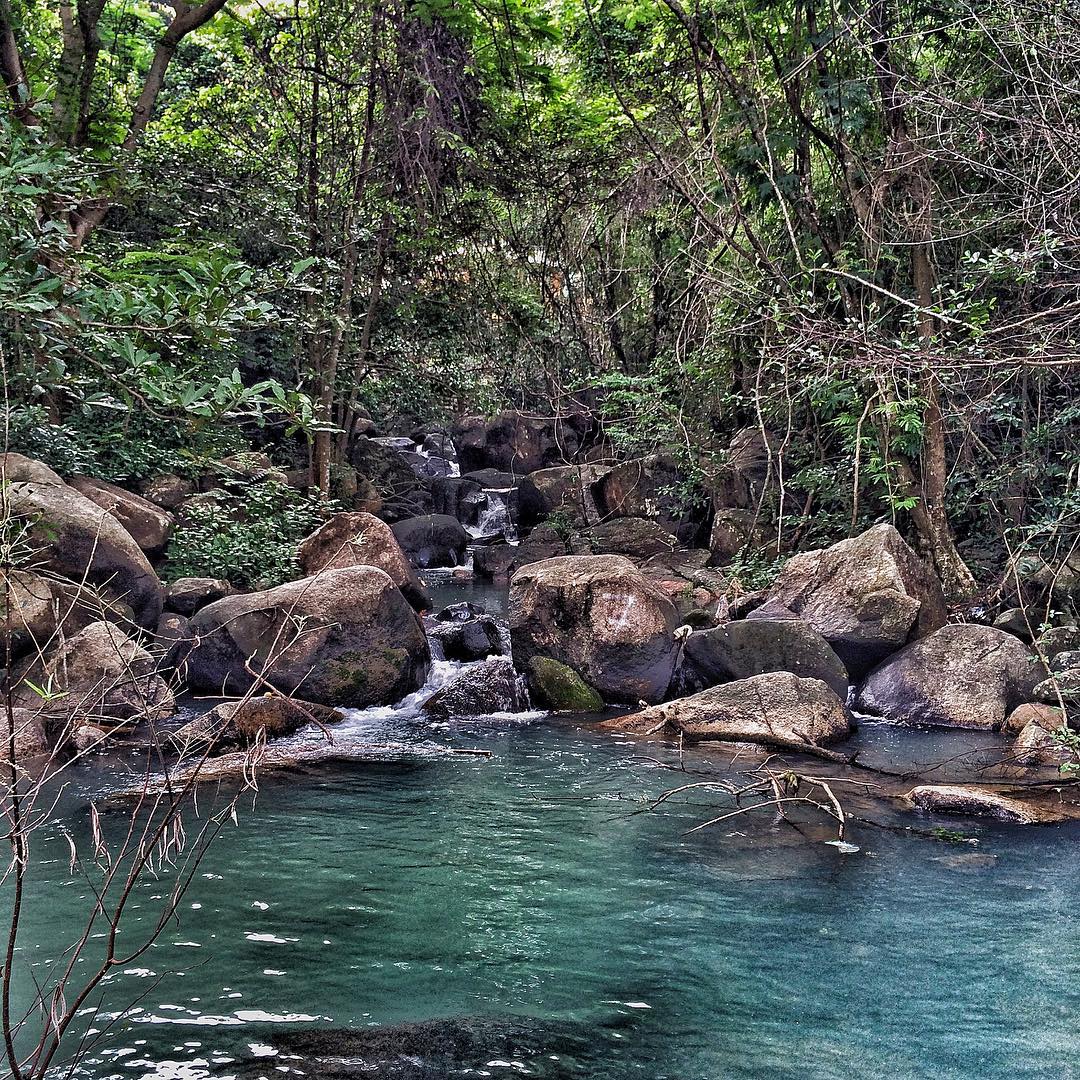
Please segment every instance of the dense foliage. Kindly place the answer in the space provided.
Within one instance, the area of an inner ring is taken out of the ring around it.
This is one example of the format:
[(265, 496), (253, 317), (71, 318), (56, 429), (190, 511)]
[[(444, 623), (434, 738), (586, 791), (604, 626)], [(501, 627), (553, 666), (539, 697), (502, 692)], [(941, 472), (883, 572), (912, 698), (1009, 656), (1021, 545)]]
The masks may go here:
[(326, 0), (259, 4), (0, 0), (0, 71), (8, 90), (0, 117), (0, 321), (11, 444), (64, 469), (137, 482), (160, 472), (188, 473), (256, 438), (289, 464), (305, 461), (324, 492), (355, 428), (370, 414), (387, 427), (516, 405), (542, 412), (594, 409), (623, 451), (675, 453), (698, 497), (723, 486), (732, 432), (749, 427), (765, 431), (778, 461), (760, 509), (787, 543), (819, 543), (883, 518), (900, 521), (932, 558), (955, 599), (1003, 573), (1011, 552), (1064, 553), (1077, 526), (1080, 178), (1080, 19), (1068, 0), (990, 6), (978, 0), (861, 0), (823, 7), (814, 0), (766, 0), (736, 6), (711, 0), (567, 0), (559, 7), (532, 0)]

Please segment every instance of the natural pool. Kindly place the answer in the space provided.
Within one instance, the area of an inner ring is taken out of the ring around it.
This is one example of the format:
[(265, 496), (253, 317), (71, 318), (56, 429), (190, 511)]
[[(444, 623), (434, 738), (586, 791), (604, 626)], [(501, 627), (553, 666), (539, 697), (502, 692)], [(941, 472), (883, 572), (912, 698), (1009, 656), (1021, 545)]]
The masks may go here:
[[(975, 846), (855, 826), (858, 854), (844, 855), (813, 833), (805, 837), (766, 813), (686, 836), (719, 799), (694, 791), (650, 814), (639, 801), (721, 767), (705, 753), (685, 759), (689, 778), (656, 762), (677, 763), (676, 751), (615, 738), (567, 721), (490, 721), (426, 730), (403, 712), (355, 714), (338, 737), (385, 735), (491, 749), (491, 759), (441, 758), (409, 765), (345, 764), (261, 778), (258, 800), (213, 845), (184, 901), (181, 918), (143, 958), (108, 981), (104, 1012), (135, 1006), (102, 1040), (76, 1076), (197, 1078), (305, 1075), (397, 1077), (506, 1076), (658, 1080), (1075, 1077), (1080, 1065), (1080, 827), (1021, 829), (933, 819), (977, 836)], [(66, 943), (89, 896), (70, 876), (61, 823), (85, 843), (89, 815), (73, 792), (35, 850), (37, 864), (20, 945), (19, 961), (39, 965)], [(448, 1023), (399, 1029), (393, 1047), (295, 1040), (295, 1033), (441, 1020)], [(882, 754), (934, 757), (943, 737), (864, 728), (859, 738)], [(134, 917), (150, 921), (164, 883), (145, 881)], [(87, 768), (79, 782), (90, 790), (104, 782), (104, 773)], [(328, 1058), (312, 1066), (312, 1045)]]

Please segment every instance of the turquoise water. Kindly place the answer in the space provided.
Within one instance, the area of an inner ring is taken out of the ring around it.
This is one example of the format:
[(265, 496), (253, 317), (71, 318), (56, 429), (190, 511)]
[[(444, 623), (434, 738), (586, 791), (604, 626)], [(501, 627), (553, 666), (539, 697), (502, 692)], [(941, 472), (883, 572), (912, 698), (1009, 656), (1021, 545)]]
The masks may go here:
[[(678, 762), (676, 752), (614, 738), (566, 721), (494, 721), (423, 730), (397, 716), (355, 717), (345, 735), (398, 725), (406, 737), (491, 749), (491, 759), (443, 758), (404, 766), (347, 764), (261, 778), (260, 793), (212, 847), (183, 903), (181, 918), (146, 955), (108, 981), (102, 1008), (106, 1015), (138, 1003), (107, 1032), (75, 1075), (88, 1077), (473, 1076), (672, 1080), (747, 1078), (1071, 1078), (1080, 1071), (1080, 830), (1073, 826), (1026, 830), (921, 818), (918, 825), (947, 824), (975, 835), (975, 845), (855, 825), (856, 854), (843, 855), (813, 826), (801, 833), (763, 813), (686, 836), (686, 830), (713, 814), (720, 798), (694, 791), (647, 813), (641, 800), (728, 767), (704, 755), (685, 759), (688, 775), (657, 764)], [(73, 793), (39, 844), (19, 960), (39, 967), (67, 941), (90, 894), (70, 877), (61, 824), (86, 842), (87, 810)], [(352, 1052), (341, 1074), (296, 1055), (297, 1033), (319, 1032), (419, 1022), (400, 1031), (401, 1054)], [(130, 941), (152, 917), (167, 882), (147, 880), (139, 890)], [(430, 1032), (454, 1032), (454, 1054), (425, 1056), (413, 1043)], [(898, 751), (892, 730), (878, 738), (883, 756)], [(80, 782), (93, 788), (103, 777), (89, 771)]]

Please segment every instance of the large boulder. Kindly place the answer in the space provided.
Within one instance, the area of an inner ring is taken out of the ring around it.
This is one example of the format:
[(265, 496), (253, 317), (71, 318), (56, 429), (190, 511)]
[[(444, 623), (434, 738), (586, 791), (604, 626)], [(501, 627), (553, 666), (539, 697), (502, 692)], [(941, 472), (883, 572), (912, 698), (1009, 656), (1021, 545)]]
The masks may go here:
[(829, 642), (855, 679), (912, 639), (932, 632), (945, 624), (946, 610), (940, 584), (892, 525), (882, 524), (826, 549), (797, 554), (787, 561), (765, 598), (777, 602), (809, 623)]
[(361, 565), (375, 566), (388, 574), (415, 609), (424, 610), (430, 608), (430, 597), (397, 540), (395, 534), (386, 523), (365, 512), (337, 513), (301, 542), (297, 550), (299, 565), (304, 576), (311, 576), (325, 570)]
[(172, 515), (153, 502), (105, 481), (77, 475), (69, 481), (71, 486), (113, 516), (134, 539), (143, 552), (150, 558), (157, 558), (163, 553), (174, 526), (174, 519)]
[(677, 492), (682, 488), (683, 478), (677, 462), (671, 456), (658, 454), (624, 462), (606, 470), (592, 488), (598, 509), (604, 518), (617, 517), (652, 518), (661, 521), (670, 531), (679, 535), (682, 540), (690, 542), (690, 522)]
[(421, 708), (426, 715), (443, 720), (453, 717), (472, 717), (509, 712), (521, 712), (529, 707), (528, 695), (523, 682), (510, 659), (500, 657), (466, 668), (425, 702)]
[(109, 598), (129, 605), (138, 626), (153, 628), (162, 609), (164, 590), (147, 558), (134, 539), (112, 514), (61, 480), (39, 463), (13, 460), (20, 456), (8, 453), (5, 469), (8, 478), (7, 503), (11, 517), (25, 524), (33, 562), (38, 570), (92, 585)]
[(754, 510), (738, 508), (721, 507), (715, 511), (709, 535), (710, 563), (715, 566), (722, 566), (731, 562), (736, 556), (745, 551), (766, 551), (771, 547), (770, 554), (776, 554), (776, 531), (768, 527)]
[(552, 527), (546, 525), (535, 528), (520, 544), (498, 543), (476, 547), (473, 557), (474, 571), (478, 577), (496, 580), (504, 580), (509, 578), (521, 568), (530, 564), (565, 555), (567, 551), (567, 541)]
[(465, 525), (475, 525), (486, 502), (483, 483), (473, 478), (458, 476), (447, 476), (433, 479), (431, 488), (432, 498), (432, 508), (434, 513), (454, 517)]
[(517, 476), (576, 460), (593, 426), (591, 419), (583, 413), (573, 413), (553, 418), (534, 417), (510, 410), (490, 420), (478, 417), (469, 417), (456, 424), (452, 435), (463, 473), (489, 468), (510, 472)]
[(457, 519), (446, 515), (426, 515), (398, 521), (392, 528), (393, 535), (402, 550), (413, 565), (422, 568), (451, 567), (463, 564), (469, 539), (468, 533)]
[(692, 633), (687, 640), (680, 674), (683, 685), (689, 689), (701, 689), (770, 672), (785, 671), (807, 678), (821, 679), (842, 699), (847, 699), (848, 677), (843, 663), (822, 636), (807, 623), (797, 620), (730, 621), (714, 628)]
[(92, 590), (62, 579), (25, 570), (0, 571), (0, 628), (6, 636), (12, 657), (19, 658), (29, 651), (47, 649), (59, 630), (69, 635), (76, 633), (90, 623), (119, 613), (110, 613)]
[(495, 619), (481, 610), (472, 610), (472, 605), (455, 605), (440, 612), (428, 630), (429, 638), (438, 641), (445, 659), (466, 662), (480, 660), (503, 652), (503, 633)]
[(606, 466), (588, 465), (557, 466), (532, 472), (521, 481), (518, 499), (521, 525), (528, 528), (545, 520), (553, 514), (560, 514), (569, 522), (582, 527), (595, 524), (601, 519), (592, 491), (592, 485), (608, 471)]
[(144, 719), (161, 719), (175, 713), (175, 703), (171, 690), (157, 673), (155, 657), (112, 622), (99, 621), (90, 624), (71, 637), (63, 639), (43, 655), (29, 657), (12, 672), (11, 689), (14, 705), (41, 716), (52, 728), (87, 723), (108, 725)]
[(358, 483), (370, 483), (382, 501), (381, 513), (389, 520), (393, 521), (429, 512), (431, 505), (431, 479), (418, 477), (402, 453), (373, 439), (362, 436), (352, 441), (348, 449), (349, 464), (357, 471)]
[(754, 742), (783, 748), (816, 747), (845, 738), (851, 731), (850, 717), (838, 695), (819, 679), (803, 678), (787, 672), (772, 672), (724, 684), (604, 723), (606, 728), (641, 733), (654, 733), (665, 729), (682, 734), (686, 739)]
[(225, 598), (198, 611), (190, 626), (197, 643), (186, 661), (189, 686), (198, 691), (221, 694), (244, 694), (262, 679), (280, 691), (322, 704), (355, 708), (394, 703), (423, 685), (430, 663), (430, 651), (420, 620), (386, 572), (366, 565), (328, 571), (264, 591)]
[(627, 559), (617, 556), (563, 556), (527, 565), (515, 573), (510, 586), (509, 616), (513, 657), (519, 668), (526, 669), (533, 656), (549, 656), (575, 670), (609, 702), (627, 704), (660, 701), (668, 690), (680, 648), (675, 632), (680, 623), (674, 605)]
[(48, 754), (50, 749), (46, 730), (40, 715), (23, 708), (14, 708), (9, 710), (5, 708), (0, 711), (0, 737), (3, 741), (3, 755), (6, 760), (10, 740), (13, 735), (15, 761), (19, 763)]
[(992, 627), (970, 624), (951, 624), (907, 646), (871, 672), (859, 688), (855, 702), (856, 710), (898, 723), (993, 730), (1000, 728), (1015, 707), (1031, 700), (1044, 669), (1031, 650), (1020, 639)]

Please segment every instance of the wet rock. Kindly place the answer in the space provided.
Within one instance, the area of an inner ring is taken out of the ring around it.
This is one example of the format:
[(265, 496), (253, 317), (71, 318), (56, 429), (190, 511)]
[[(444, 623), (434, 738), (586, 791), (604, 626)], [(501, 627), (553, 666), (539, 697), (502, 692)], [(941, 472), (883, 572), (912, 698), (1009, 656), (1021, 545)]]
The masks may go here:
[(253, 671), (283, 693), (334, 706), (363, 708), (372, 705), (394, 703), (423, 685), (430, 663), (430, 652), (420, 620), (386, 572), (366, 565), (328, 571), (268, 590), (224, 598), (196, 613), (191, 628), (197, 642), (188, 659), (188, 682), (194, 690), (222, 694), (244, 694), (257, 683)]
[(458, 520), (447, 515), (426, 515), (400, 521), (393, 526), (393, 534), (401, 548), (412, 564), (420, 568), (449, 567), (461, 565), (464, 561), (469, 538), (467, 533)]
[(431, 479), (450, 476), (454, 468), (452, 464), (448, 459), (434, 455), (427, 455), (414, 452), (406, 451), (403, 456), (417, 476)]
[(546, 467), (575, 461), (594, 425), (586, 414), (574, 413), (556, 418), (540, 418), (510, 411), (489, 420), (478, 417), (465, 418), (454, 426), (453, 436), (463, 474), (489, 468), (512, 473), (517, 476), (537, 471)]
[[(62, 728), (76, 718), (81, 723), (95, 723), (107, 726), (144, 719), (162, 719), (175, 713), (175, 703), (171, 690), (156, 671), (156, 662), (149, 652), (113, 623), (101, 621), (92, 623), (73, 636), (62, 640), (42, 657), (32, 657), (21, 663), (12, 674), (13, 704), (41, 716), (48, 728)], [(47, 690), (47, 696), (42, 696), (35, 687)]]
[(325, 725), (338, 723), (344, 719), (344, 712), (326, 705), (270, 694), (239, 701), (222, 702), (205, 714), (189, 722), (173, 733), (172, 740), (188, 753), (202, 753), (208, 751), (217, 754), (253, 743), (257, 739), (272, 740), (290, 735), (310, 724)]
[(765, 599), (777, 602), (808, 622), (829, 642), (855, 679), (913, 638), (922, 637), (945, 624), (945, 606), (939, 583), (891, 525), (877, 525), (860, 535), (821, 550), (796, 555), (787, 561)]
[(567, 550), (566, 541), (550, 526), (540, 526), (532, 531), (520, 544), (494, 544), (477, 547), (474, 551), (474, 572), (480, 577), (493, 580), (505, 580), (525, 566), (545, 560), (565, 555)]
[(523, 567), (515, 573), (510, 585), (509, 616), (514, 662), (524, 670), (534, 656), (547, 656), (571, 667), (612, 703), (659, 702), (668, 689), (680, 649), (674, 633), (679, 625), (676, 608), (630, 561), (617, 555), (559, 557)]
[[(164, 590), (145, 554), (133, 538), (111, 514), (72, 487), (61, 482), (24, 480), (12, 480), (7, 487), (8, 506), (13, 519), (24, 521), (28, 528), (27, 539), (34, 551), (35, 569), (76, 581), (86, 581), (111, 598), (129, 605), (139, 626), (153, 628), (162, 609)], [(11, 475), (31, 475), (27, 468), (15, 469), (11, 460), (17, 455), (8, 455)], [(43, 475), (38, 467), (32, 470), (34, 475)]]
[(387, 573), (413, 607), (421, 611), (431, 607), (429, 595), (390, 527), (373, 515), (362, 512), (337, 513), (303, 540), (297, 548), (297, 558), (304, 576), (312, 576), (326, 570), (362, 565), (374, 566)]
[(465, 669), (424, 703), (421, 708), (426, 715), (439, 719), (480, 716), (496, 713), (525, 711), (529, 707), (528, 694), (512, 662), (507, 658), (495, 658)]
[(480, 511), (485, 502), (484, 486), (477, 480), (459, 476), (448, 476), (434, 479), (432, 483), (432, 509), (435, 514), (452, 516), (466, 525), (475, 525), (479, 518)]
[(845, 667), (823, 637), (808, 624), (798, 620), (729, 621), (715, 628), (691, 633), (686, 642), (681, 675), (684, 686), (690, 691), (770, 672), (785, 671), (807, 678), (821, 679), (842, 699), (847, 699), (848, 677)]
[(984, 817), (1011, 824), (1038, 824), (1060, 820), (1061, 815), (1028, 801), (1006, 795), (994, 789), (972, 785), (921, 785), (908, 792), (903, 799), (918, 809), (935, 813), (956, 814), (973, 817)]
[(503, 636), (499, 625), (493, 617), (482, 612), (463, 619), (442, 619), (441, 615), (429, 629), (429, 637), (439, 642), (445, 659), (466, 662), (480, 660), (503, 652)]
[(576, 712), (587, 713), (601, 711), (604, 707), (603, 700), (598, 692), (568, 666), (548, 657), (533, 656), (528, 663), (527, 678), (530, 695), (539, 706), (555, 712)]
[(1031, 696), (1037, 701), (1052, 704), (1063, 702), (1067, 704), (1080, 702), (1080, 668), (1067, 670), (1051, 676), (1035, 686)]
[(153, 502), (107, 482), (77, 475), (70, 480), (71, 486), (113, 516), (134, 539), (143, 552), (151, 559), (159, 557), (163, 553), (174, 526), (174, 517)]
[(457, 461), (457, 453), (451, 436), (444, 432), (435, 432), (427, 434), (422, 440), (416, 440), (421, 443), (421, 448), (426, 454), (439, 456), (450, 461)]
[(904, 648), (872, 672), (858, 690), (855, 707), (859, 711), (883, 717), (893, 722), (960, 728), (998, 729), (1015, 707), (1031, 700), (1042, 673), (1041, 666), (1029, 648), (1016, 637), (990, 627), (954, 623)]
[(850, 718), (840, 698), (822, 680), (799, 677), (787, 672), (771, 672), (709, 688), (699, 693), (648, 708), (631, 715), (604, 722), (601, 726), (616, 730), (649, 733), (667, 729), (694, 740), (746, 741), (784, 748), (817, 747), (845, 738), (851, 731)]
[(578, 526), (583, 527), (597, 523), (600, 517), (592, 492), (592, 485), (607, 472), (607, 467), (594, 465), (568, 465), (539, 470), (528, 475), (521, 481), (519, 491), (520, 524), (527, 529), (540, 523), (556, 513)]
[(228, 580), (202, 577), (189, 577), (176, 579), (166, 588), (166, 607), (175, 613), (189, 617), (208, 604), (233, 594), (236, 590)]

